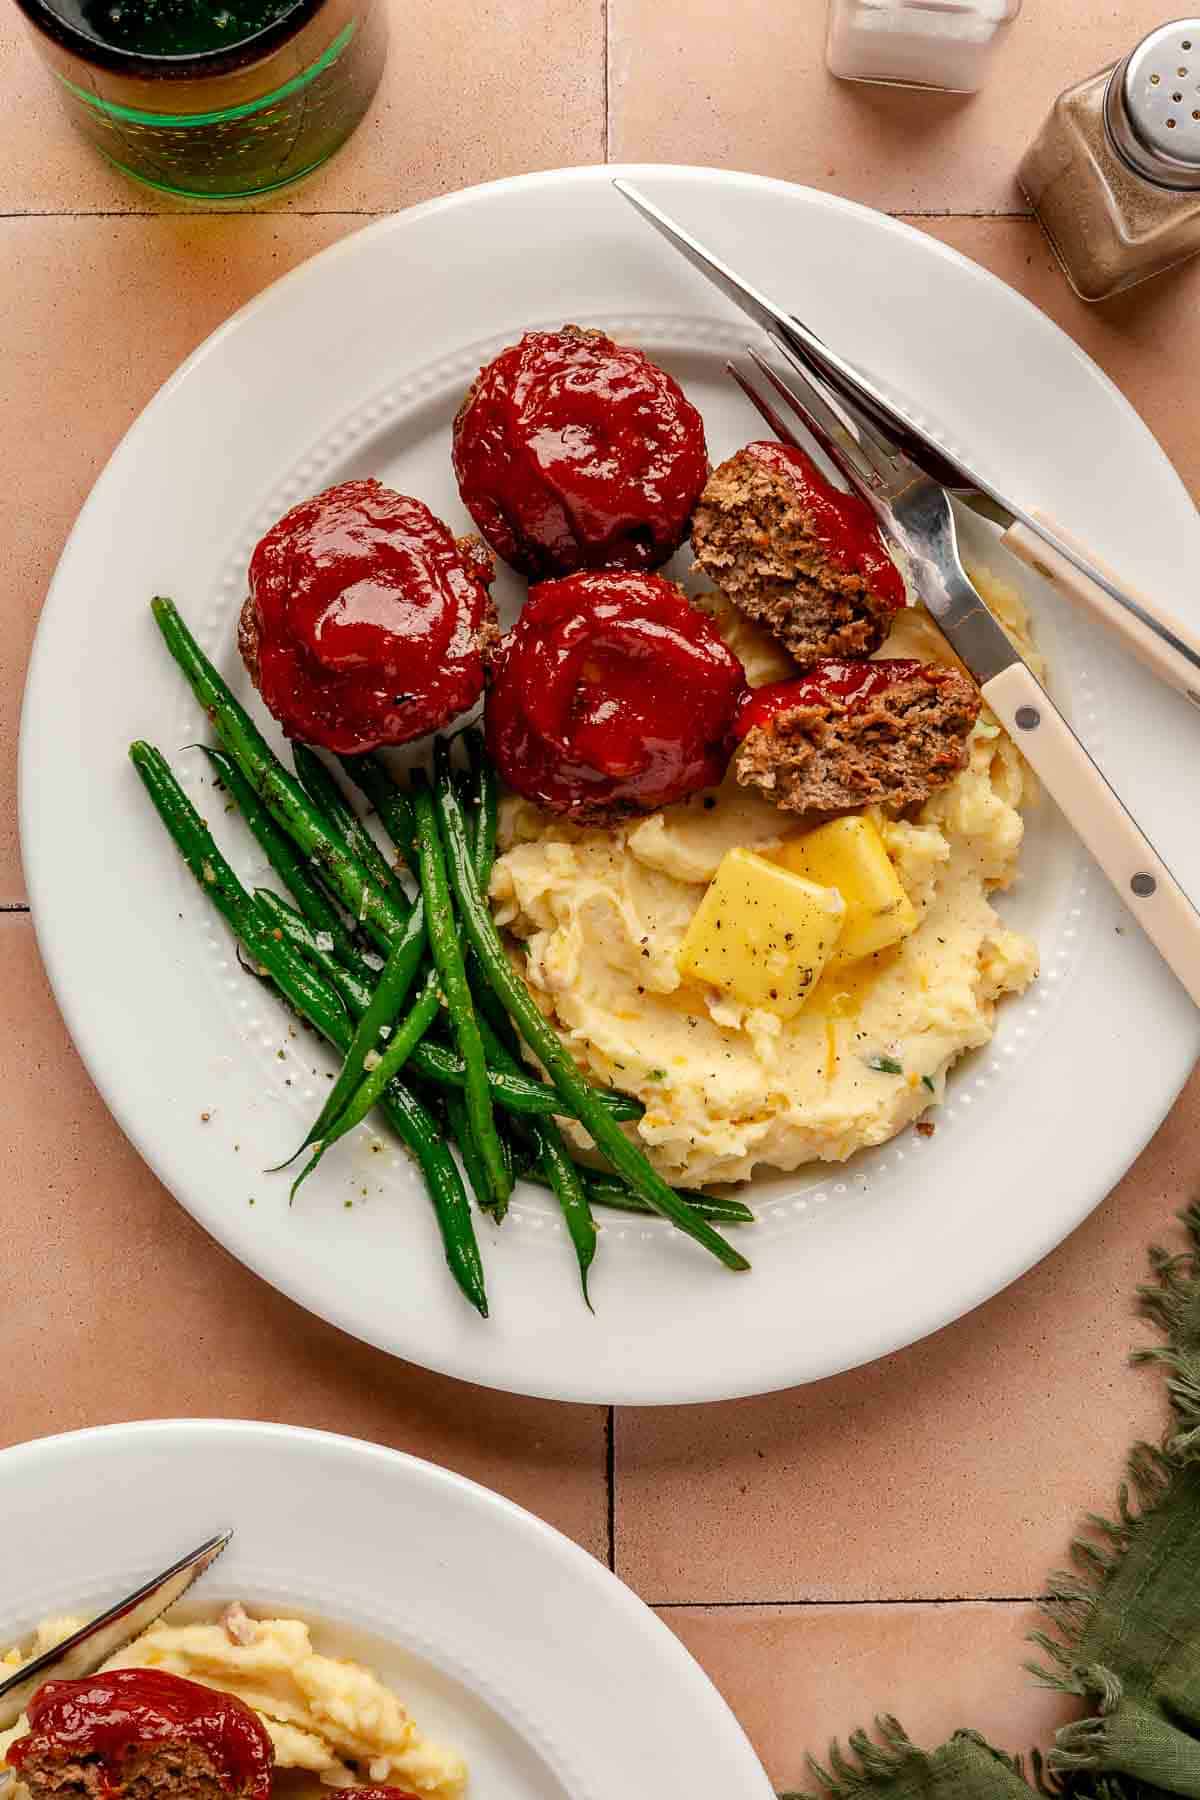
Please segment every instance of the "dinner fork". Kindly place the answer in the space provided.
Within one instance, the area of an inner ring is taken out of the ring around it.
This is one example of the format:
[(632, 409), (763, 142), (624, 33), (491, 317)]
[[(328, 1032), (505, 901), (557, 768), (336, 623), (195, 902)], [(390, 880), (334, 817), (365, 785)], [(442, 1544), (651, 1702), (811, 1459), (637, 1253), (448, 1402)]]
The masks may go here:
[(732, 362), (728, 371), (780, 440), (803, 449), (784, 413), (798, 420), (832, 462), (850, 488), (870, 506), (885, 537), (899, 549), (922, 601), (962, 662), (980, 685), (982, 697), (1018, 746), (1093, 857), (1196, 1004), (1200, 1006), (1200, 915), (971, 583), (961, 562), (954, 513), (946, 489), (922, 470), (876, 418), (871, 420), (845, 393), (833, 394), (779, 335), (767, 334), (788, 369), (787, 380), (751, 345), (746, 353), (778, 404)]

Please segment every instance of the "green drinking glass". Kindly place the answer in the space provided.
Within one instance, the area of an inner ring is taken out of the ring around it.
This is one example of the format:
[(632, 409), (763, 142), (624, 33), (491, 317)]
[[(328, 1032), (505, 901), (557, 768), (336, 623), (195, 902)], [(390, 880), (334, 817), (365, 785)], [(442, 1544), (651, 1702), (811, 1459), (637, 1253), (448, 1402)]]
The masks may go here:
[(111, 163), (135, 179), (173, 195), (212, 201), (245, 199), (279, 189), (317, 168), (346, 140), (366, 111), (382, 74), (387, 42), (387, 0), (53, 0), (18, 0), (75, 126)]

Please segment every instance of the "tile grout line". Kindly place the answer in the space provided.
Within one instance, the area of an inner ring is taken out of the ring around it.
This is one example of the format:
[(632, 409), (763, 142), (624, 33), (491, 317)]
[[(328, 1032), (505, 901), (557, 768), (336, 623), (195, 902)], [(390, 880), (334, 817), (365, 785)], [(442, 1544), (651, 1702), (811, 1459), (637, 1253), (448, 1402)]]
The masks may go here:
[[(0, 223), (39, 219), (195, 220), (202, 219), (225, 219), (240, 221), (252, 218), (278, 222), (293, 219), (381, 218), (406, 209), (372, 208), (329, 208), (258, 211), (198, 208), (175, 211), (125, 208), (103, 209), (41, 209), (0, 211)], [(952, 209), (917, 210), (901, 209), (879, 209), (884, 216), (900, 220), (945, 220), (970, 219), (1033, 223), (1033, 214), (1027, 211)], [(604, 160), (609, 159), (609, 115), (607, 53), (606, 49), (605, 91)], [(605, 16), (607, 20), (609, 0), (605, 1)]]
[(957, 1606), (1020, 1606), (1041, 1604), (1049, 1597), (1042, 1595), (964, 1595), (945, 1597), (932, 1596), (870, 1597), (839, 1599), (761, 1599), (730, 1601), (706, 1600), (662, 1600), (645, 1602), (657, 1611), (672, 1610), (743, 1611), (766, 1608), (798, 1612), (829, 1608), (857, 1608), (911, 1606), (942, 1608)]
[(607, 1562), (609, 1569), (615, 1573), (616, 1569), (616, 1472), (615, 1439), (616, 1409), (610, 1405), (606, 1413), (605, 1438), (605, 1457), (607, 1520)]
[(610, 94), (611, 72), (611, 11), (613, 0), (601, 0), (602, 38), (603, 65), (602, 70), (602, 93), (603, 115), (602, 142), (603, 161), (607, 163), (610, 159), (611, 131), (611, 98)]

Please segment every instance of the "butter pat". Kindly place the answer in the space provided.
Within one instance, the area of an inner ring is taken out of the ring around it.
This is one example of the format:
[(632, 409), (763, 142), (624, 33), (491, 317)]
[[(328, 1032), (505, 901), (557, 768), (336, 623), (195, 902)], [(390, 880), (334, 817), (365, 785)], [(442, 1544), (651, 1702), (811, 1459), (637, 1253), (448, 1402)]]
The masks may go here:
[(793, 1017), (802, 1009), (838, 942), (847, 908), (840, 893), (748, 850), (736, 847), (724, 856), (678, 950), (677, 965), (683, 976), (721, 990), (749, 1008), (769, 1010), (784, 1018)]
[(916, 911), (904, 890), (878, 830), (867, 816), (853, 815), (838, 819), (786, 843), (774, 855), (782, 867), (816, 884), (837, 889), (846, 905), (845, 921), (833, 961), (837, 967), (889, 948), (914, 931), (919, 921)]

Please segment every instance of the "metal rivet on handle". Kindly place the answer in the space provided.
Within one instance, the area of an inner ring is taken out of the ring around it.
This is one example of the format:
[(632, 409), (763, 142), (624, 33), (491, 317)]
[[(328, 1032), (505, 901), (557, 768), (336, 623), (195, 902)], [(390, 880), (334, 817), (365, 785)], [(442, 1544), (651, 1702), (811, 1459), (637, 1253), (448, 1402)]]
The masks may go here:
[(1130, 886), (1133, 893), (1140, 898), (1145, 898), (1154, 894), (1157, 887), (1156, 879), (1149, 873), (1139, 872), (1131, 879)]
[(1032, 706), (1022, 706), (1015, 712), (1015, 722), (1019, 728), (1026, 731), (1035, 729), (1040, 723), (1040, 712)]

